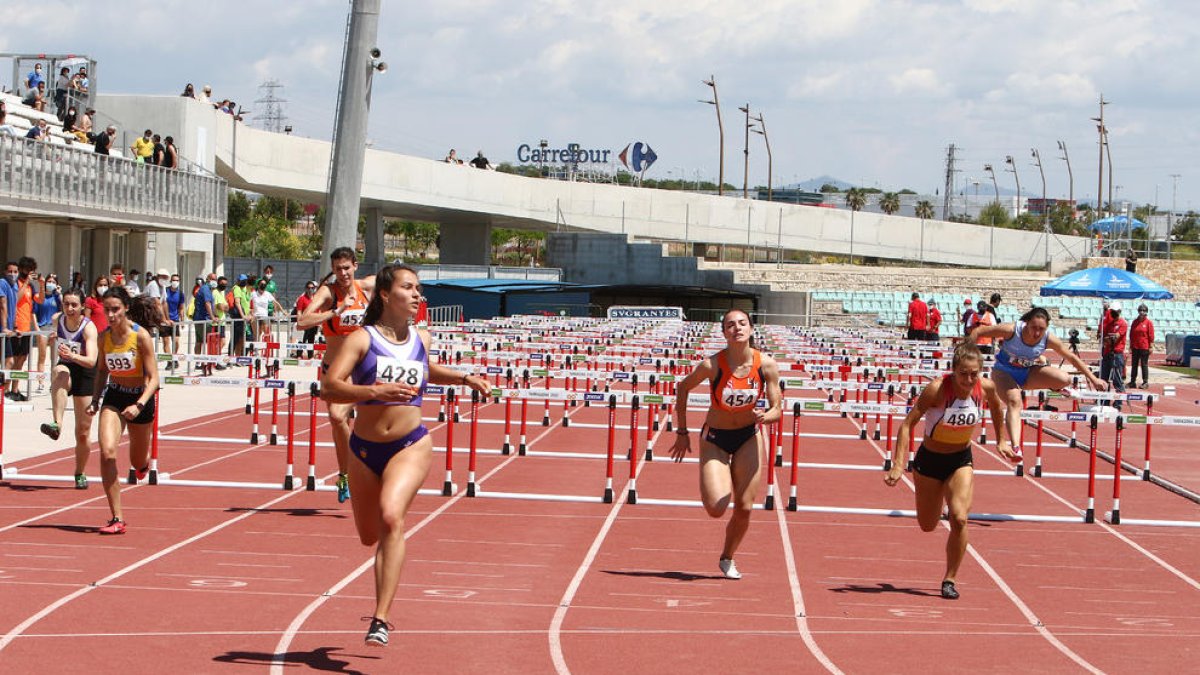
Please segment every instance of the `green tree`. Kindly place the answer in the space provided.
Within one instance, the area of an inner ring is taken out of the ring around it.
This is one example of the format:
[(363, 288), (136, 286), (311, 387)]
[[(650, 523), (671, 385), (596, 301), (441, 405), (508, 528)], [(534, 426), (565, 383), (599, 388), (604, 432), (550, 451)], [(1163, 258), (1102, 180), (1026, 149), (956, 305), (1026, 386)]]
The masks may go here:
[(880, 208), (886, 215), (892, 215), (899, 211), (901, 206), (900, 198), (898, 194), (894, 192), (886, 192), (882, 194), (879, 203)]
[(250, 216), (252, 212), (253, 208), (245, 193), (239, 190), (230, 190), (228, 195), (227, 216), (227, 225), (231, 228), (240, 228)]
[(1001, 227), (1009, 227), (1010, 217), (1006, 208), (998, 202), (993, 201), (983, 208), (980, 212), (977, 222), (982, 225)]
[(407, 261), (410, 252), (416, 252), (418, 258), (424, 259), (428, 257), (428, 251), (438, 240), (440, 233), (440, 227), (434, 223), (411, 221), (403, 221), (400, 227), (405, 242), (404, 246)]
[(865, 207), (867, 200), (865, 192), (861, 188), (853, 187), (847, 190), (845, 194), (845, 204), (853, 211), (858, 211)]
[(239, 226), (227, 229), (227, 254), (233, 256), (288, 259), (301, 259), (307, 256), (305, 241), (293, 234), (290, 222), (280, 217), (262, 216), (254, 213)]
[(935, 209), (932, 203), (927, 200), (919, 200), (915, 206), (915, 215), (923, 220), (935, 218)]
[(819, 192), (829, 194), (840, 193), (841, 191), (837, 186), (830, 183), (825, 183), (820, 187)]

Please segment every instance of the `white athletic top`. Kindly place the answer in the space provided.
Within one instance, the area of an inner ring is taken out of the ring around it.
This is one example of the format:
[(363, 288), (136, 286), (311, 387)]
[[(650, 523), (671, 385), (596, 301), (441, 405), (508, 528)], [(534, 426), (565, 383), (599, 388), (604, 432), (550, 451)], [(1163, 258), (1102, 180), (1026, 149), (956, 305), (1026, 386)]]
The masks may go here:
[(939, 405), (928, 410), (925, 415), (925, 439), (951, 445), (968, 446), (972, 440), (983, 419), (982, 400), (982, 385), (978, 381), (972, 393), (968, 398), (956, 399), (953, 392), (952, 376), (948, 374), (943, 377), (942, 386), (943, 398)]

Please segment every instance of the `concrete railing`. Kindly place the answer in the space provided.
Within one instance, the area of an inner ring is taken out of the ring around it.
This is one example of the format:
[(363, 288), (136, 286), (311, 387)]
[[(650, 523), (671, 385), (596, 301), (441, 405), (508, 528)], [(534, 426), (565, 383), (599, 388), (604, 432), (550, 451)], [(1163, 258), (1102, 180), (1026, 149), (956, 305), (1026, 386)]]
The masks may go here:
[(220, 178), (164, 168), (75, 148), (0, 135), (0, 205), (41, 217), (127, 223), (131, 225), (152, 224), (159, 229), (165, 224), (175, 229), (220, 234), (226, 218), (227, 202), (226, 182)]

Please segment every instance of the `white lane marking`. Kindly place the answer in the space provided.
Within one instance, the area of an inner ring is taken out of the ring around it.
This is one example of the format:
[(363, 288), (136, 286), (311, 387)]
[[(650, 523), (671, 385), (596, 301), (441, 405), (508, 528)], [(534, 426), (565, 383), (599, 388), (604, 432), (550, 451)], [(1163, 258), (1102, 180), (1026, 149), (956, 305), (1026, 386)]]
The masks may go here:
[[(73, 600), (159, 559), (189, 544), (200, 540), (258, 513), (258, 510), (251, 510), (220, 523), (200, 533), (162, 549), (107, 576), (91, 585), (79, 589), (48, 605), (13, 628), (0, 639), (0, 652), (27, 628)], [(264, 503), (256, 509), (267, 508), (294, 496), (302, 492), (290, 492)]]
[(202, 578), (205, 579), (222, 579), (246, 581), (268, 581), (291, 582), (304, 581), (300, 578), (261, 577), (218, 575), (207, 573), (156, 573), (155, 576), (166, 577), (180, 577), (192, 579)]
[(455, 564), (468, 565), (474, 567), (487, 566), (510, 567), (541, 568), (548, 567), (550, 565), (542, 564), (514, 563), (498, 562), (481, 562), (465, 560), (442, 560), (420, 559), (406, 559), (405, 564), (421, 563), (436, 564), (440, 565), (449, 564)]
[(5, 546), (25, 546), (63, 548), (82, 548), (90, 550), (96, 550), (100, 549), (107, 550), (131, 550), (137, 547), (129, 546), (118, 546), (79, 544), (51, 543), (17, 542), (5, 542)]
[(13, 554), (9, 553), (4, 555), (5, 557), (20, 558), (37, 558), (60, 559), (74, 559), (78, 556), (66, 556), (43, 554)]
[(487, 578), (503, 578), (506, 576), (502, 574), (463, 573), (459, 572), (448, 572), (436, 571), (431, 573), (436, 576), (474, 577)]
[(277, 557), (310, 558), (336, 559), (340, 556), (321, 554), (276, 553), (223, 550), (204, 549), (199, 552), (207, 554), (232, 555), (262, 556)]
[[(1044, 626), (1042, 622), (1032, 610), (1012, 589), (973, 546), (968, 543), (967, 552), (980, 566), (1039, 634), (1059, 651), (1082, 668), (1095, 675), (1101, 675), (1102, 672), (1068, 647)], [(869, 442), (881, 458), (887, 458), (886, 453), (877, 442), (868, 437)], [(903, 476), (904, 483), (915, 493), (915, 486), (908, 476)], [(940, 521), (941, 527), (948, 530), (950, 525), (945, 521)], [(850, 418), (846, 418), (857, 428), (862, 428)]]
[(559, 543), (514, 542), (508, 541), (486, 541), (484, 540), (476, 541), (456, 539), (437, 539), (436, 541), (440, 543), (458, 543), (469, 544), (474, 546), (481, 545), (525, 546), (536, 547), (540, 548), (545, 547), (550, 547), (561, 548), (566, 545)]
[(230, 567), (268, 568), (289, 569), (294, 566), (288, 565), (276, 565), (264, 564), (242, 563), (229, 563), (224, 562), (220, 563), (217, 563), (217, 566)]
[(775, 508), (788, 576), (788, 581), (793, 603), (796, 627), (809, 651), (828, 672), (840, 675), (842, 672), (823, 651), (817, 643), (808, 625), (808, 621), (791, 540), (782, 507)]

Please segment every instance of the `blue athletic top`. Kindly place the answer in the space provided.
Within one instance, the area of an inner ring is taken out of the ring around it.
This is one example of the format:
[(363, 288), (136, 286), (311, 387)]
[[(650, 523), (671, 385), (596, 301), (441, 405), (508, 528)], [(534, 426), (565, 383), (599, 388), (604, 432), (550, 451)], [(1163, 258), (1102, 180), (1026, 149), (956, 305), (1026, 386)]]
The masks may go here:
[(1021, 337), (1025, 325), (1025, 321), (1016, 321), (1013, 337), (1004, 340), (996, 359), (997, 364), (1011, 368), (1028, 368), (1034, 365), (1037, 360), (1046, 351), (1049, 329), (1045, 332), (1037, 344), (1031, 346), (1024, 343)]
[(429, 378), (429, 361), (424, 345), (416, 328), (410, 326), (406, 342), (399, 344), (393, 343), (382, 336), (374, 326), (364, 326), (370, 338), (370, 345), (367, 352), (351, 372), (351, 380), (354, 384), (368, 385), (380, 382), (390, 383), (399, 382), (418, 387), (418, 395), (408, 402), (365, 401), (364, 405), (402, 405), (421, 406), (422, 395)]

